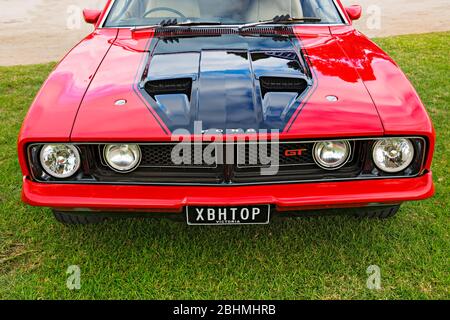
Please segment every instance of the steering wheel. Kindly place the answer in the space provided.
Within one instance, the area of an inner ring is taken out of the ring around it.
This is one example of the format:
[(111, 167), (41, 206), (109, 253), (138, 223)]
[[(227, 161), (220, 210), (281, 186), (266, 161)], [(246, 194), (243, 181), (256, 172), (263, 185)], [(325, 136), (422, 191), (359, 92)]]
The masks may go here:
[(150, 14), (154, 12), (161, 11), (168, 11), (172, 13), (176, 14), (182, 18), (187, 19), (187, 17), (182, 13), (174, 9), (167, 7), (156, 7), (144, 13), (143, 16), (144, 18), (148, 16)]

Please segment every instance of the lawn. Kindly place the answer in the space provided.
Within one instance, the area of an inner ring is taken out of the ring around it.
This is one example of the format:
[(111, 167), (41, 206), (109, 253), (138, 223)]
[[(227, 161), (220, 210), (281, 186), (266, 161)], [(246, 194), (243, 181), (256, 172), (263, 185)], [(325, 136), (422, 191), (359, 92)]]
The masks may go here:
[[(21, 177), (16, 154), (16, 140), (22, 120), (35, 94), (54, 64), (0, 68), (0, 247), (0, 299), (287, 299), (449, 299), (450, 282), (449, 157), (450, 58), (449, 53), (450, 33), (433, 34), (404, 36), (375, 40), (393, 56), (413, 82), (427, 107), (437, 130), (438, 139), (433, 171), (437, 189), (436, 197), (428, 201), (405, 204), (397, 217), (387, 221), (361, 220), (350, 217), (331, 217), (276, 220), (269, 226), (253, 227), (214, 227), (192, 228), (180, 223), (167, 220), (138, 219), (113, 221), (93, 226), (66, 227), (57, 223), (48, 209), (24, 206), (20, 201)], [(66, 288), (66, 270), (71, 264), (81, 267), (81, 290), (71, 291)], [(371, 264), (381, 267), (381, 290), (371, 290), (366, 287), (367, 269)]]

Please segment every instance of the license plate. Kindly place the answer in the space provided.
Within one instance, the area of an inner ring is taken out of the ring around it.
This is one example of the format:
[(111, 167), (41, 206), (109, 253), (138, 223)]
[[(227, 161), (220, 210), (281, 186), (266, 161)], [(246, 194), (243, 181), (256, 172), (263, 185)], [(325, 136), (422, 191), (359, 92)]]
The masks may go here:
[(224, 207), (210, 207), (190, 206), (186, 208), (187, 221), (188, 225), (236, 225), (269, 224), (270, 220), (270, 205), (258, 205), (254, 206), (246, 206)]

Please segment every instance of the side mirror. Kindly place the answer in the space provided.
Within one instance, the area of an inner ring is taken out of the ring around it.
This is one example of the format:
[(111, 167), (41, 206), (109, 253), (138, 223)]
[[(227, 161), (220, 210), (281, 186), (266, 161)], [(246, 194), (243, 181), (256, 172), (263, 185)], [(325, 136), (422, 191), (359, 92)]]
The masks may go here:
[(359, 5), (353, 5), (349, 7), (345, 7), (346, 12), (352, 21), (360, 19), (360, 18), (362, 14), (362, 7)]
[(84, 9), (83, 12), (83, 16), (85, 21), (90, 24), (96, 24), (100, 18), (101, 12), (102, 11), (98, 10)]

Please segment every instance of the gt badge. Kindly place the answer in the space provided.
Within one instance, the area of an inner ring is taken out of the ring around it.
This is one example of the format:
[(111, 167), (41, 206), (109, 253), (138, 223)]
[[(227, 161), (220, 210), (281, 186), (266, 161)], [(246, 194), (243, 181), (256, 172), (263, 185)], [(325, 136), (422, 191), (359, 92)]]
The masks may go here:
[(304, 154), (302, 153), (308, 150), (306, 149), (295, 149), (291, 150), (285, 150), (284, 154), (286, 157), (290, 157), (301, 156)]

